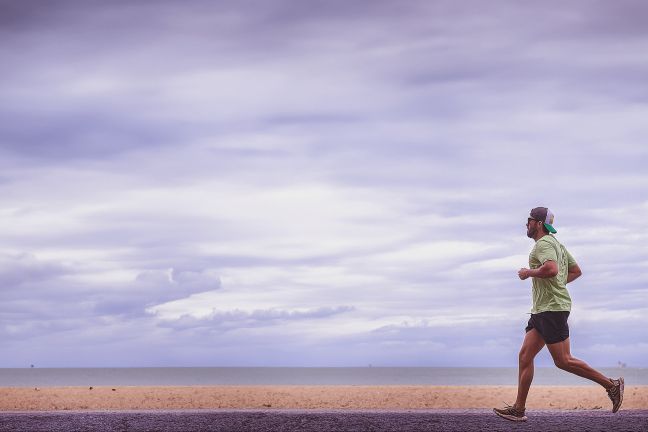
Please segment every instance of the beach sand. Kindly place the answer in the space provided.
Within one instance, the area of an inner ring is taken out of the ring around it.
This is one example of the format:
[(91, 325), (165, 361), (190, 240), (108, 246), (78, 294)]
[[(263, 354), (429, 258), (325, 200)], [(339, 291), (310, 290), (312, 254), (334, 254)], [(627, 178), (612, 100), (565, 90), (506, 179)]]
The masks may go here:
[[(261, 409), (443, 409), (489, 408), (515, 402), (516, 386), (337, 386), (248, 386), (124, 387), (88, 387), (0, 388), (0, 411), (91, 410), (145, 410), (242, 408)], [(527, 409), (610, 409), (611, 404), (604, 390), (594, 386), (565, 387), (549, 386), (533, 386), (527, 402)], [(648, 386), (626, 386), (623, 409), (648, 409)]]

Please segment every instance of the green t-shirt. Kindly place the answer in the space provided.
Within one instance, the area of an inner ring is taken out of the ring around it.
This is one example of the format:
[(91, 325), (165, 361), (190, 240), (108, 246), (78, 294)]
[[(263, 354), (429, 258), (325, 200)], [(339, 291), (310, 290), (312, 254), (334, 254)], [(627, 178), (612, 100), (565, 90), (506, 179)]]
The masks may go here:
[(547, 261), (551, 260), (557, 263), (558, 267), (558, 274), (551, 278), (532, 278), (532, 287), (533, 305), (531, 313), (534, 314), (547, 311), (570, 311), (571, 307), (571, 299), (566, 287), (567, 281), (568, 268), (576, 264), (575, 260), (562, 244), (552, 235), (548, 234), (537, 241), (529, 256), (529, 265), (531, 269), (535, 269), (539, 267)]

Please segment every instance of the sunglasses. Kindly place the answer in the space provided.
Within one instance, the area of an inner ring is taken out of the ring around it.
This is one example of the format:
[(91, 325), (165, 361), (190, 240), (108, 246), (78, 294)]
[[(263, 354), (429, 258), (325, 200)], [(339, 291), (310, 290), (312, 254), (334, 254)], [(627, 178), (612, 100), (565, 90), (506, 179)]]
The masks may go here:
[(528, 225), (532, 222), (530, 221), (542, 222), (542, 221), (532, 218), (528, 218), (527, 225)]

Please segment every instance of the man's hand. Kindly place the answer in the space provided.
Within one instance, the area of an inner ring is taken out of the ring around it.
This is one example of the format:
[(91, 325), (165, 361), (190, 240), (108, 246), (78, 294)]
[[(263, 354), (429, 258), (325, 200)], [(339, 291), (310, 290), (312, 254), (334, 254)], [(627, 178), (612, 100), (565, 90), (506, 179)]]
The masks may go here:
[(521, 280), (523, 280), (527, 279), (530, 275), (530, 269), (526, 268), (522, 268), (518, 271), (518, 275)]

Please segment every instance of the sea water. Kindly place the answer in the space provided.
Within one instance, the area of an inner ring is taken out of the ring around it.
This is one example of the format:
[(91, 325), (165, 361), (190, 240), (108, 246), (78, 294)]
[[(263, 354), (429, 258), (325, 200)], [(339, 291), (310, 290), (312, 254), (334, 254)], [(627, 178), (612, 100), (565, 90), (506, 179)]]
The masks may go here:
[[(421, 367), (160, 367), (144, 368), (0, 368), (0, 387), (97, 386), (202, 386), (225, 385), (443, 385), (464, 386), (487, 385), (517, 385), (517, 368)], [(596, 385), (587, 380), (555, 368), (539, 367), (535, 369), (534, 385), (572, 386), (577, 385)], [(610, 377), (625, 376), (626, 385), (648, 385), (648, 368), (600, 368), (602, 373)]]

